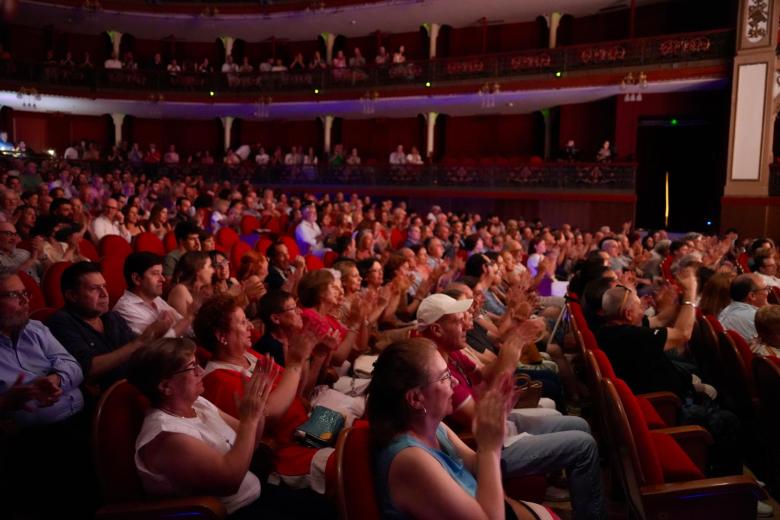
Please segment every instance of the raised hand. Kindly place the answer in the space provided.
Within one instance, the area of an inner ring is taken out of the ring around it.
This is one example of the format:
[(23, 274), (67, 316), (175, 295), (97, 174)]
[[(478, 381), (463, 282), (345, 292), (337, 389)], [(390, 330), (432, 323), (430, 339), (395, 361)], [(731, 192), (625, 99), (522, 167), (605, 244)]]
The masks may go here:
[(147, 326), (138, 338), (139, 342), (142, 344), (146, 344), (164, 336), (173, 325), (175, 320), (173, 314), (169, 311), (163, 311), (158, 315), (158, 319)]
[(301, 333), (297, 334), (292, 338), (288, 347), (287, 357), (289, 365), (301, 364), (305, 362), (311, 357), (314, 347), (322, 340), (322, 336), (316, 334), (310, 330), (303, 330)]
[(500, 450), (505, 436), (505, 422), (507, 413), (512, 401), (513, 391), (513, 381), (509, 373), (503, 373), (494, 378), (492, 382), (480, 396), (476, 402), (476, 412), (474, 426), (475, 438), (478, 448), (488, 450)]
[(267, 357), (259, 361), (250, 379), (245, 382), (243, 399), (242, 397), (238, 407), (239, 417), (241, 421), (264, 422), (267, 402), (269, 396), (272, 388), (273, 382), (278, 375), (280, 370), (278, 366)]

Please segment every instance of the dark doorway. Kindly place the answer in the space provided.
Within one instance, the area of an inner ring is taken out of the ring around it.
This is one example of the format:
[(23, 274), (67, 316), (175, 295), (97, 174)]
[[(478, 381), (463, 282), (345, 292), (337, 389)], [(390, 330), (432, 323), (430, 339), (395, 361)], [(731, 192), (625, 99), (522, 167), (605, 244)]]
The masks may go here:
[(720, 198), (722, 191), (726, 159), (725, 147), (717, 125), (705, 120), (664, 119), (640, 120), (638, 132), (637, 155), (638, 168), (636, 190), (637, 195), (636, 226), (648, 229), (656, 229), (664, 226), (665, 193), (665, 180), (667, 171), (669, 176), (669, 217), (667, 230), (681, 232), (693, 231), (712, 232), (718, 229), (720, 214)]

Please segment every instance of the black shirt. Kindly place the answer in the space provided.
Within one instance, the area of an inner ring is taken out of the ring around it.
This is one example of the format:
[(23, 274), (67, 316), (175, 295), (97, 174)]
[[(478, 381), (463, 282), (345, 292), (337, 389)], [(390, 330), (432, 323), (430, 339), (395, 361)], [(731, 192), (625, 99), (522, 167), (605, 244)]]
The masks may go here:
[(663, 391), (671, 391), (683, 399), (693, 392), (690, 374), (675, 366), (665, 353), (664, 348), (667, 338), (667, 328), (651, 328), (622, 324), (608, 324), (601, 327), (596, 334), (598, 344), (608, 357), (617, 376), (624, 380), (635, 394)]
[(266, 332), (255, 344), (253, 347), (254, 350), (262, 354), (269, 354), (277, 364), (283, 367), (285, 366), (285, 361), (283, 344), (273, 337), (270, 333)]
[[(92, 359), (96, 356), (109, 353), (133, 340), (136, 336), (121, 316), (113, 311), (106, 312), (100, 317), (105, 331), (100, 333), (78, 316), (67, 308), (63, 308), (49, 318), (47, 325), (53, 334), (76, 359), (81, 366), (86, 379), (91, 367)], [(106, 388), (116, 381), (125, 377), (125, 367), (121, 366), (100, 376), (96, 381), (102, 388)]]

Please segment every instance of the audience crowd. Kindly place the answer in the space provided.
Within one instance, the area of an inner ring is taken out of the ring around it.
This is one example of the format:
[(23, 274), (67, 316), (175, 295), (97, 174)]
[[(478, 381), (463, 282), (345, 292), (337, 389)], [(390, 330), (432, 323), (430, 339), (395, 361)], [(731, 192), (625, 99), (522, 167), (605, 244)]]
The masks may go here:
[[(701, 424), (714, 437), (708, 475), (741, 474), (751, 455), (741, 415), (700, 368), (689, 350), (697, 308), (739, 334), (757, 357), (780, 355), (780, 309), (777, 298), (777, 250), (772, 240), (741, 237), (733, 228), (720, 236), (635, 230), (631, 222), (589, 230), (566, 224), (554, 229), (540, 221), (430, 208), (423, 211), (404, 202), (342, 194), (284, 193), (242, 182), (207, 182), (200, 177), (158, 178), (120, 170), (97, 174), (57, 160), (42, 162), (1, 159), (0, 172), (0, 406), (5, 509), (35, 516), (71, 511), (84, 518), (101, 500), (89, 460), (89, 423), (100, 395), (126, 377), (152, 404), (136, 441), (135, 466), (149, 497), (215, 495), (234, 517), (334, 517), (335, 430), (311, 432), (311, 424), (370, 424), (379, 507), (387, 517), (558, 518), (554, 507), (505, 497), (501, 479), (547, 475), (546, 502), (571, 501), (573, 519), (607, 518), (598, 444), (583, 416), (592, 397), (581, 379), (576, 342), (564, 314), (566, 294), (582, 304), (590, 328), (618, 374), (634, 393), (670, 391), (682, 401), (680, 424)], [(298, 146), (283, 157), (279, 147), (270, 158), (260, 146), (254, 160), (311, 166), (318, 159)], [(515, 376), (542, 383), (541, 398), (527, 407), (516, 407)], [(180, 162), (176, 148), (140, 150), (134, 143), (127, 159)], [(399, 148), (390, 155), (390, 164), (422, 164), (419, 151)], [(346, 156), (340, 146), (340, 162), (360, 164), (356, 149)], [(71, 152), (82, 160), (91, 148), (81, 143)], [(360, 67), (366, 60), (356, 52), (347, 66)], [(381, 60), (403, 63), (403, 50)], [(45, 501), (34, 495), (40, 489), (53, 490)], [(306, 68), (300, 55), (288, 68)], [(760, 502), (759, 513), (772, 515), (771, 507)], [(52, 309), (35, 300), (36, 289)]]

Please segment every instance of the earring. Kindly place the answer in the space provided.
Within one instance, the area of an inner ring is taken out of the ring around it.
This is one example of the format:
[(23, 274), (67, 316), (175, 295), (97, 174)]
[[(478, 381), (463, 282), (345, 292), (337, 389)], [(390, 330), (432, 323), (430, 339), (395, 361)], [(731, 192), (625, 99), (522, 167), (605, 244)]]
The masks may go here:
[(427, 410), (423, 405), (422, 410), (423, 415), (427, 415)]

